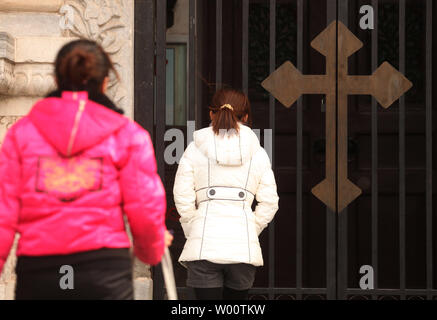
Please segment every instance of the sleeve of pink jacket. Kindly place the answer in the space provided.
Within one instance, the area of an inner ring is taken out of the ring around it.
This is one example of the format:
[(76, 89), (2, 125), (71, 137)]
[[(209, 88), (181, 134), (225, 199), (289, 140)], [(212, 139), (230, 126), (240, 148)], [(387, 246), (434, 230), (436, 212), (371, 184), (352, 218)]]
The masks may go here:
[(120, 174), (120, 181), (123, 195), (124, 211), (127, 216), (133, 237), (135, 255), (146, 264), (154, 265), (160, 262), (165, 248), (164, 240), (165, 224), (166, 201), (165, 190), (160, 178), (157, 173), (157, 168), (153, 146), (149, 133), (137, 125), (132, 123), (127, 125), (131, 128), (129, 138), (129, 152), (127, 161), (121, 169)]
[(11, 128), (8, 132), (2, 146), (0, 153), (0, 275), (4, 265), (12, 246), (17, 228), (20, 205), (20, 201), (19, 197), (20, 193), (21, 173), (21, 163), (14, 136), (14, 128)]

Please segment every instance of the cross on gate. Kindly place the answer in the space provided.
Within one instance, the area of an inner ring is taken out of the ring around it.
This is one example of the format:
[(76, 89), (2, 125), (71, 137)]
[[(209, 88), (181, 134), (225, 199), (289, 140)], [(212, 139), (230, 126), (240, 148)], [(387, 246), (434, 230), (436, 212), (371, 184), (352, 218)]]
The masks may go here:
[[(361, 194), (361, 189), (349, 180), (347, 174), (347, 95), (371, 95), (380, 103), (382, 107), (387, 108), (413, 86), (411, 82), (386, 61), (370, 76), (348, 75), (348, 58), (363, 46), (362, 42), (341, 22), (334, 21), (310, 43), (312, 47), (326, 57), (326, 75), (303, 75), (291, 62), (287, 61), (262, 82), (262, 86), (268, 91), (286, 107), (291, 107), (302, 94), (326, 94), (326, 168), (325, 179), (312, 189), (312, 193), (332, 210), (340, 212), (345, 208)], [(336, 34), (338, 34), (338, 53), (336, 53)], [(338, 107), (337, 116), (337, 128), (336, 125), (336, 94)], [(336, 134), (338, 138), (338, 150), (336, 150)], [(338, 158), (338, 167), (336, 171), (336, 154)], [(338, 66), (336, 66), (336, 54), (338, 54)], [(336, 79), (338, 84), (338, 92), (336, 92)], [(336, 193), (338, 198), (336, 203)]]

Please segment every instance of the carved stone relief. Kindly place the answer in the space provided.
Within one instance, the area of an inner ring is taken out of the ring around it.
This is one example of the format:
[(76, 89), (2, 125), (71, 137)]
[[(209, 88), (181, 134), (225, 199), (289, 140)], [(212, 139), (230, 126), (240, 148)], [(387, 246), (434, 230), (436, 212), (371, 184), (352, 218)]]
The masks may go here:
[(50, 91), (55, 89), (56, 87), (53, 75), (53, 66), (50, 64), (39, 64), (35, 65), (27, 64), (18, 64), (14, 66), (6, 61), (0, 59), (0, 94), (16, 96), (34, 96), (39, 97), (43, 96)]
[(0, 116), (0, 147), (8, 129), (16, 122), (22, 117), (20, 116)]
[[(18, 235), (17, 235), (14, 243), (13, 248), (4, 266), (4, 269), (0, 278), (0, 299), (12, 299), (14, 293), (16, 276), (14, 272), (15, 268), (16, 260), (16, 246), (18, 239)], [(0, 116), (0, 147), (8, 129), (16, 122), (22, 117), (18, 116)]]
[(119, 106), (125, 109), (132, 108), (132, 93), (128, 86), (132, 87), (133, 75), (133, 46), (132, 35), (133, 27), (132, 22), (133, 6), (133, 2), (129, 1), (115, 0), (111, 1), (99, 0), (92, 0), (88, 1), (80, 0), (66, 0), (65, 5), (71, 6), (74, 10), (74, 17), (70, 24), (70, 28), (65, 31), (67, 36), (79, 37), (83, 37), (97, 41), (110, 56), (121, 79), (118, 82), (113, 75), (108, 88), (108, 94), (114, 101)]
[(55, 89), (55, 83), (53, 75), (53, 65), (50, 60), (53, 60), (49, 54), (46, 54), (46, 57), (33, 58), (29, 52), (23, 54), (15, 48), (18, 41), (20, 44), (21, 51), (31, 51), (34, 46), (32, 43), (26, 45), (25, 39), (19, 41), (7, 33), (0, 31), (0, 95), (9, 96), (30, 96), (39, 97), (43, 96), (50, 90)]

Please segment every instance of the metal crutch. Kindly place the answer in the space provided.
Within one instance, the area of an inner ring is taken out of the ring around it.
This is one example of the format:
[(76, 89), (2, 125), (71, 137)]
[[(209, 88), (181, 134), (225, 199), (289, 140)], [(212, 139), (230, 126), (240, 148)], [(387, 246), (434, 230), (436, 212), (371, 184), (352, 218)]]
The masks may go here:
[(175, 281), (172, 261), (169, 249), (166, 247), (161, 263), (163, 274), (163, 276), (165, 283), (168, 299), (169, 300), (176, 300), (178, 299), (177, 295), (177, 291)]

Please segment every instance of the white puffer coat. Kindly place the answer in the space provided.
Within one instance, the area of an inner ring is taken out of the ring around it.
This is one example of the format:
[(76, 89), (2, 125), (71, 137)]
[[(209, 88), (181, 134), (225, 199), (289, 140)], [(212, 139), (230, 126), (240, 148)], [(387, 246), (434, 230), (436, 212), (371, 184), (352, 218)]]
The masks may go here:
[[(179, 260), (183, 265), (185, 261), (206, 260), (216, 263), (246, 263), (258, 266), (264, 265), (258, 237), (261, 232), (273, 218), (278, 208), (278, 199), (275, 180), (268, 155), (260, 145), (258, 138), (249, 127), (239, 124), (239, 133), (215, 135), (211, 126), (194, 132), (194, 141), (189, 144), (179, 164), (173, 190), (176, 207), (181, 217), (180, 220), (187, 240)], [(258, 202), (255, 211), (250, 208), (255, 197)]]

